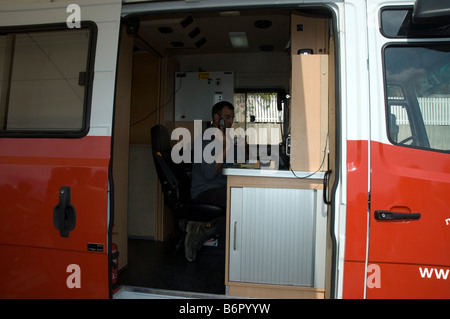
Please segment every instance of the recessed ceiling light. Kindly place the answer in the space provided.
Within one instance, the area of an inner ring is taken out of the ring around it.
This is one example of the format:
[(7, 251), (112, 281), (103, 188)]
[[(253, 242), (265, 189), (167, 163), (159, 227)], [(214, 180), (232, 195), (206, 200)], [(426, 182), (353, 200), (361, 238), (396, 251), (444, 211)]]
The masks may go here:
[(245, 32), (229, 32), (229, 37), (233, 47), (236, 48), (248, 48), (248, 42), (247, 37)]
[(189, 37), (193, 39), (194, 38), (200, 33), (200, 29), (197, 27), (195, 28), (189, 33)]
[(196, 47), (198, 48), (202, 46), (206, 43), (206, 39), (203, 37), (195, 43)]
[(191, 24), (192, 22), (193, 24), (193, 20), (192, 16), (190, 16), (186, 17), (184, 20), (183, 19), (180, 23), (183, 28), (185, 28)]

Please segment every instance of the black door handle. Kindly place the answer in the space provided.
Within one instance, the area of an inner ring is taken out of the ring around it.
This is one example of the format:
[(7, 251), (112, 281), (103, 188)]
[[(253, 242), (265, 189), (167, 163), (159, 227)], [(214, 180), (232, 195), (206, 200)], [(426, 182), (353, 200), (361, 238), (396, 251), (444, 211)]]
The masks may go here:
[(376, 210), (374, 216), (376, 220), (401, 220), (412, 219), (416, 220), (421, 218), (421, 214), (419, 213), (403, 213), (393, 212), (382, 210)]
[(69, 232), (75, 228), (76, 220), (76, 213), (75, 209), (71, 204), (70, 187), (66, 186), (61, 186), (59, 194), (59, 203), (54, 207), (53, 214), (53, 221), (54, 225), (60, 232), (60, 237), (69, 237)]
[(330, 205), (331, 203), (331, 202), (328, 198), (328, 184), (330, 176), (332, 172), (333, 171), (329, 170), (325, 172), (323, 182), (323, 200), (326, 205)]

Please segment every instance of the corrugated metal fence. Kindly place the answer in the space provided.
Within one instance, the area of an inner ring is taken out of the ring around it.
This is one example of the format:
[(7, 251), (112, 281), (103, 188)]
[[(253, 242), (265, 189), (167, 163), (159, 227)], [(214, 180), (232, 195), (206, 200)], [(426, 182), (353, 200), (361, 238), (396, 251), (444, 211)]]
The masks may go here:
[(283, 112), (278, 111), (277, 106), (277, 94), (271, 94), (249, 93), (247, 94), (240, 93), (235, 95), (234, 99), (235, 113), (235, 119), (237, 123), (251, 122), (250, 116), (254, 116), (254, 122), (259, 123), (283, 123)]
[[(238, 123), (243, 123), (247, 117), (247, 122), (251, 121), (250, 116), (255, 116), (254, 122), (259, 123), (283, 123), (283, 112), (278, 111), (277, 106), (277, 97), (275, 93), (268, 96), (262, 96), (259, 94), (247, 94), (247, 106), (245, 103), (246, 94), (235, 94), (235, 116)], [(436, 98), (418, 98), (419, 103), (425, 125), (450, 125), (450, 98), (444, 98), (438, 97)], [(408, 125), (409, 121), (406, 111), (401, 105), (393, 105), (391, 111), (397, 118), (397, 125)]]
[[(418, 98), (419, 106), (421, 110), (425, 126), (426, 125), (450, 125), (450, 98)], [(405, 109), (400, 105), (392, 105), (392, 109), (391, 112), (396, 116), (398, 125), (408, 125), (409, 123), (408, 117)]]

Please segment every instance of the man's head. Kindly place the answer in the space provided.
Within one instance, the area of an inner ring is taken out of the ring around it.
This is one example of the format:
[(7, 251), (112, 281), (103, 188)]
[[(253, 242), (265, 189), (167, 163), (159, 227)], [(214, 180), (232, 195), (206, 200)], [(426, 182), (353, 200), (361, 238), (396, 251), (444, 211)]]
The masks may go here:
[(223, 118), (225, 122), (225, 128), (231, 128), (234, 118), (234, 106), (230, 103), (226, 101), (222, 101), (215, 104), (212, 109), (212, 114), (213, 126), (219, 128), (220, 124), (220, 119)]

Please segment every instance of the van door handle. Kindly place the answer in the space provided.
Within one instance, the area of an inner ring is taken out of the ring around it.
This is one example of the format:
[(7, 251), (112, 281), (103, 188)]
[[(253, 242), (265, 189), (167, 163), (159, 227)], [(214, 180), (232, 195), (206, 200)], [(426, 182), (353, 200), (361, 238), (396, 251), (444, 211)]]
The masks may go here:
[(421, 218), (421, 214), (419, 213), (406, 213), (392, 212), (384, 210), (376, 210), (374, 216), (376, 220), (388, 220), (386, 221), (393, 220), (403, 220), (412, 219), (416, 220)]
[(75, 228), (76, 220), (76, 211), (71, 202), (70, 187), (66, 186), (61, 186), (59, 194), (59, 203), (54, 207), (53, 214), (53, 221), (55, 228), (59, 230), (61, 237), (69, 237), (69, 232)]
[(330, 176), (332, 172), (333, 171), (329, 170), (325, 172), (323, 182), (323, 200), (326, 205), (330, 205), (331, 203), (331, 202), (328, 198), (328, 185)]

